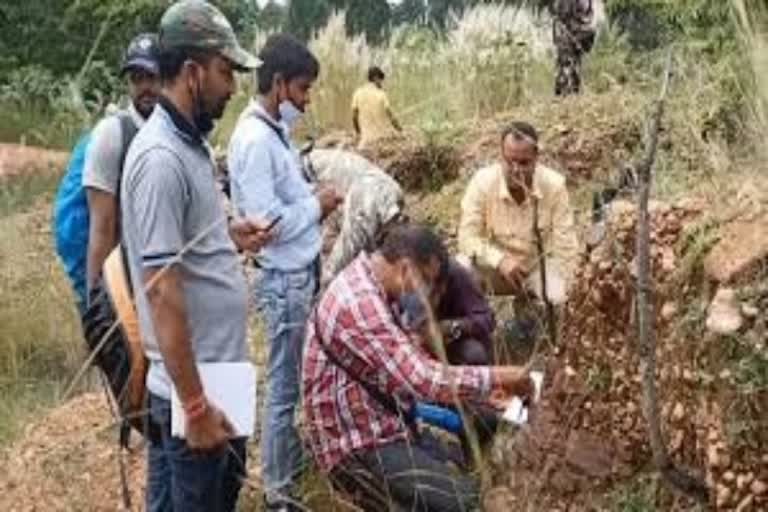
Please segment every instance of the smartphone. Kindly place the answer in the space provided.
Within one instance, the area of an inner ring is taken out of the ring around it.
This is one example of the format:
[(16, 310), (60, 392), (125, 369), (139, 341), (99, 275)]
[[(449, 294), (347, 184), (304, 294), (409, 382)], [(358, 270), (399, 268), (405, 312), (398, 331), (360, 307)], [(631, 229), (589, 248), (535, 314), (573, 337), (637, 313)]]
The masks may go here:
[(271, 231), (282, 218), (282, 216), (279, 216), (270, 222), (270, 224), (266, 227), (265, 231)]

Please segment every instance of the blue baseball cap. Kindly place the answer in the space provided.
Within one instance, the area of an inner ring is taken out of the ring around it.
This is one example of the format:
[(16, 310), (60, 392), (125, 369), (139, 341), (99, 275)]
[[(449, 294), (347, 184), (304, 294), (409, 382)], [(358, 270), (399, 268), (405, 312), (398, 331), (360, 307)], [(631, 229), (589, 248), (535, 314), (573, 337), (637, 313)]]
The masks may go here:
[(121, 68), (121, 73), (125, 73), (133, 69), (137, 69), (145, 71), (154, 75), (159, 75), (159, 68), (158, 57), (159, 49), (158, 38), (156, 34), (148, 33), (144, 33), (135, 37), (131, 42), (126, 50)]

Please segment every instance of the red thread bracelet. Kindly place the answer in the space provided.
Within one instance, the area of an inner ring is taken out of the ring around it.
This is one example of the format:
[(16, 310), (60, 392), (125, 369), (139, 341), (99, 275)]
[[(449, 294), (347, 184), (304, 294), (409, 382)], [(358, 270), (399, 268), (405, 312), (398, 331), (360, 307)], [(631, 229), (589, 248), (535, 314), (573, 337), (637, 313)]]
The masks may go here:
[(206, 398), (204, 394), (199, 395), (199, 396), (182, 405), (187, 421), (193, 421), (200, 418), (207, 412), (208, 406)]

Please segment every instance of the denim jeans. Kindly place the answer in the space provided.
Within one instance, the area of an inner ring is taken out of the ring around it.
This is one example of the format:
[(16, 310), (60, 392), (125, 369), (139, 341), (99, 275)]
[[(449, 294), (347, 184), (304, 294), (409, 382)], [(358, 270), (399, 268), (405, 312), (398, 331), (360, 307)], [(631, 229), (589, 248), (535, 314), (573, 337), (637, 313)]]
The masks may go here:
[(154, 395), (150, 394), (149, 403), (151, 417), (160, 426), (161, 434), (160, 439), (151, 439), (149, 443), (146, 506), (147, 512), (234, 512), (242, 483), (241, 479), (245, 477), (246, 445), (246, 438), (231, 440), (228, 448), (216, 453), (204, 454), (192, 452), (184, 440), (171, 436), (171, 421), (170, 402)]
[(306, 322), (313, 304), (317, 281), (316, 266), (312, 265), (304, 270), (288, 272), (264, 268), (255, 284), (255, 299), (266, 323), (269, 352), (267, 367), (267, 392), (261, 442), (262, 472), (269, 502), (280, 501), (279, 495), (291, 495), (304, 463), (302, 447), (295, 425), (295, 415), (300, 396), (300, 374)]

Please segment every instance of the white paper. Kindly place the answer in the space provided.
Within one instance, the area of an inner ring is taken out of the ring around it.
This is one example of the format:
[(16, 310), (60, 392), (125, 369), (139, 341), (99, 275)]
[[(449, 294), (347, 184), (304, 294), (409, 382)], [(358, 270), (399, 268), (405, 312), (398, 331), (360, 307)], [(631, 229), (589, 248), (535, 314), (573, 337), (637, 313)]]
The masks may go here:
[[(507, 421), (519, 425), (527, 423), (529, 414), (528, 407), (524, 405), (522, 400), (518, 397), (514, 397), (503, 413), (502, 418)], [(534, 395), (531, 402), (535, 403), (539, 401), (544, 376), (543, 372), (535, 371), (531, 371), (530, 377), (534, 385)]]
[[(249, 362), (233, 362), (229, 363), (199, 363), (198, 368), (205, 395), (208, 401), (224, 413), (235, 429), (236, 437), (247, 437), (252, 435), (254, 431), (256, 408), (256, 368)], [(185, 430), (186, 424), (184, 411), (175, 389), (173, 387), (171, 405), (171, 435), (180, 438), (185, 438)]]

